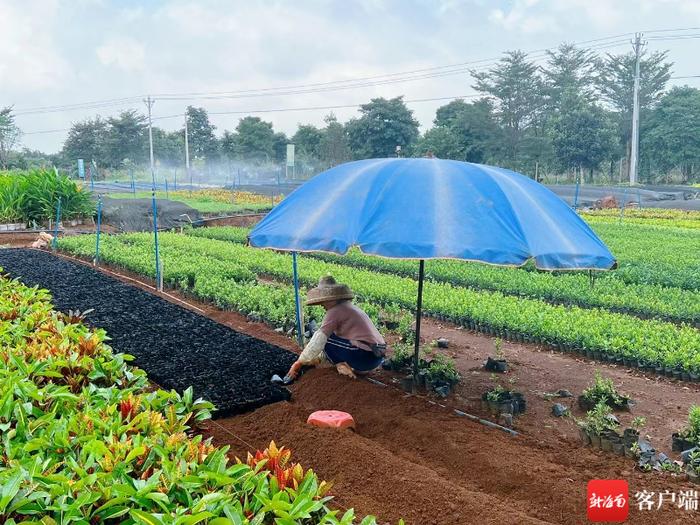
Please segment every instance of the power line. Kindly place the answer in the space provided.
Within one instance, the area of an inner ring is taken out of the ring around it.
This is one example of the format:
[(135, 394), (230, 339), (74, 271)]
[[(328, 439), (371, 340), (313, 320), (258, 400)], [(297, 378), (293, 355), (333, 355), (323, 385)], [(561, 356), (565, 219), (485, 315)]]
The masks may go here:
[[(169, 100), (184, 100), (226, 98), (243, 98), (263, 96), (281, 96), (378, 86), (387, 84), (468, 73), (470, 68), (477, 69), (487, 68), (497, 63), (501, 57), (496, 58), (484, 59), (380, 75), (317, 83), (267, 88), (261, 88), (226, 92), (157, 94), (152, 96)], [(139, 101), (144, 95), (138, 96), (53, 106), (43, 106), (18, 110), (14, 114), (22, 115), (90, 109), (98, 109), (128, 104)], [(595, 44), (590, 49), (613, 47), (618, 42), (610, 42), (632, 33), (625, 33), (616, 35), (578, 42), (573, 45)], [(544, 48), (527, 53), (531, 59), (545, 57), (548, 51), (556, 48)], [(280, 93), (274, 93), (284, 90), (288, 91)], [(620, 45), (625, 41), (619, 41)], [(319, 88), (318, 90), (307, 88)]]
[[(324, 106), (313, 106), (285, 108), (274, 108), (246, 110), (240, 110), (216, 112), (209, 112), (208, 115), (225, 115), (240, 114), (263, 113), (289, 112), (306, 111), (327, 110), (353, 108), (357, 108), (363, 105), (362, 102), (357, 104), (332, 105)], [(403, 101), (408, 104), (448, 100), (452, 100), (478, 97), (482, 94), (468, 94), (466, 95), (447, 96), (428, 98), (407, 100)], [(29, 135), (70, 131), (70, 128), (63, 129), (43, 130), (23, 133), (23, 135)], [(151, 118), (153, 121), (170, 119), (175, 118), (182, 118), (182, 113)]]

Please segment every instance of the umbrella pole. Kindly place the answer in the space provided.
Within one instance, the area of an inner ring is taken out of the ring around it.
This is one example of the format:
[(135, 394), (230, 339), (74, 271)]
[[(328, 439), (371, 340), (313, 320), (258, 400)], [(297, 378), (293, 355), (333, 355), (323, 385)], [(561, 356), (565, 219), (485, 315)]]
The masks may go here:
[(415, 331), (414, 354), (414, 364), (413, 369), (414, 381), (417, 385), (417, 381), (419, 366), (420, 332), (421, 325), (422, 307), (423, 284), (424, 278), (424, 260), (421, 259), (419, 263), (418, 292), (416, 314)]
[(296, 251), (292, 251), (293, 273), (293, 279), (295, 299), (296, 330), (298, 345), (303, 348), (303, 335), (301, 313), (301, 308), (298, 277), (297, 262), (297, 255)]

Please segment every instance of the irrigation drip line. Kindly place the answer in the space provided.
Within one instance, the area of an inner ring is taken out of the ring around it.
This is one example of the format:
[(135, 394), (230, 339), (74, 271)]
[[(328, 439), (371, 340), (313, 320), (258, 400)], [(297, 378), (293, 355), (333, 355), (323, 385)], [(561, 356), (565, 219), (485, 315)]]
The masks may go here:
[(213, 419), (208, 422), (216, 426), (221, 430), (233, 437), (242, 443), (252, 451), (258, 450), (249, 443), (238, 436), (228, 429), (219, 424)]
[[(426, 396), (419, 394), (406, 393), (405, 397), (414, 397), (426, 401), (430, 404), (435, 405), (452, 411), (457, 416), (464, 417), (489, 427), (503, 431), (513, 436), (518, 436), (519, 432), (508, 428), (488, 420), (452, 407), (437, 402), (430, 399)], [(397, 387), (369, 377), (365, 377), (364, 379), (377, 386), (384, 388), (392, 388), (400, 391), (402, 390)]]

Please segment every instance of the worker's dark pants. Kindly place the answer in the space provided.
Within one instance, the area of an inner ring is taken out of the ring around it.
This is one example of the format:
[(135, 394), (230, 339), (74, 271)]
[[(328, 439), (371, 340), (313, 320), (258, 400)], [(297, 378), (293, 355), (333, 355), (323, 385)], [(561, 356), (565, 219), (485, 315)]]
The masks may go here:
[(360, 372), (373, 370), (381, 365), (383, 358), (375, 356), (373, 352), (362, 349), (352, 345), (350, 341), (339, 337), (333, 333), (328, 339), (324, 349), (327, 357), (334, 364), (345, 362), (354, 370)]

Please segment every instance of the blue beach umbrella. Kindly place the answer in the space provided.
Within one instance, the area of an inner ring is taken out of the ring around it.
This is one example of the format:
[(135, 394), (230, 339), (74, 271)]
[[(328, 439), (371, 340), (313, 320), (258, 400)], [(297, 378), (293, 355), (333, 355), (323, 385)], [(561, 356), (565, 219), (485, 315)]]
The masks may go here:
[(609, 270), (616, 266), (615, 258), (588, 225), (562, 200), (544, 186), (522, 175), (506, 169), (457, 161), (428, 158), (388, 158), (349, 162), (323, 172), (300, 187), (281, 202), (250, 232), (250, 246), (293, 252), (298, 325), (300, 308), (296, 272), (296, 252), (330, 252), (343, 255), (354, 246), (364, 253), (383, 257), (419, 260), (419, 268), (414, 373), (417, 369), (425, 259), (460, 259), (494, 265), (517, 267), (531, 260), (539, 270)]

